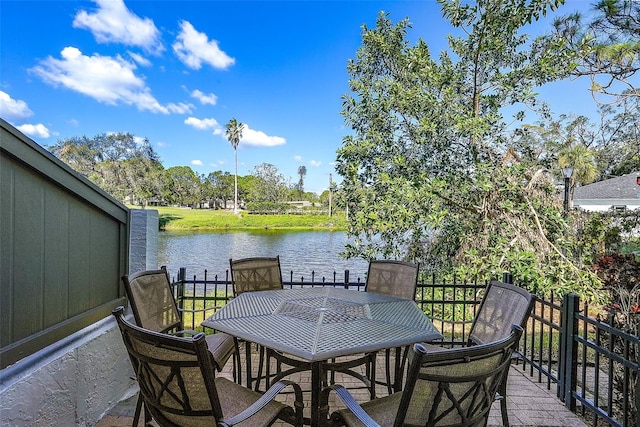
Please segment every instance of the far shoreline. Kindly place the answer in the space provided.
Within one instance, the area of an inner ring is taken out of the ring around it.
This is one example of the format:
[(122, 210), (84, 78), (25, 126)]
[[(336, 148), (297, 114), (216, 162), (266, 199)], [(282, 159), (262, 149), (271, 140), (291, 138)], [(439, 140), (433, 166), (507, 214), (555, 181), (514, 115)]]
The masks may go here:
[[(343, 232), (347, 230), (347, 220), (344, 212), (337, 212), (330, 217), (325, 213), (320, 213), (312, 211), (293, 214), (275, 214), (271, 215), (251, 214), (245, 211), (235, 214), (231, 211), (225, 210), (199, 209), (154, 206), (145, 208), (149, 210), (158, 210), (160, 231), (186, 232), (265, 231), (339, 231)], [(139, 207), (130, 207), (135, 210)]]

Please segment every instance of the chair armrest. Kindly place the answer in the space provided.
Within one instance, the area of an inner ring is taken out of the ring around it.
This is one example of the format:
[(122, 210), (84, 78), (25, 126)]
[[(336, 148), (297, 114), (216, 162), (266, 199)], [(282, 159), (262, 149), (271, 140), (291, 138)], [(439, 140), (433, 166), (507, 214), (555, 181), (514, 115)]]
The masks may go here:
[(347, 409), (351, 411), (366, 427), (380, 427), (378, 423), (369, 416), (362, 408), (346, 388), (341, 385), (336, 384), (327, 387), (322, 390), (320, 398), (320, 407), (328, 413), (328, 400), (330, 392), (334, 391), (341, 401), (345, 404)]
[(170, 335), (179, 336), (183, 336), (185, 335), (194, 336), (198, 334), (203, 332), (198, 332), (194, 330), (179, 330), (177, 331), (171, 332)]
[(301, 387), (296, 383), (286, 380), (280, 380), (272, 385), (259, 399), (247, 408), (238, 414), (228, 419), (218, 422), (218, 427), (229, 427), (241, 423), (257, 413), (273, 400), (284, 389), (289, 386), (292, 386), (294, 390), (296, 403), (300, 401), (300, 407), (295, 408), (296, 411), (302, 411), (302, 403), (303, 399)]

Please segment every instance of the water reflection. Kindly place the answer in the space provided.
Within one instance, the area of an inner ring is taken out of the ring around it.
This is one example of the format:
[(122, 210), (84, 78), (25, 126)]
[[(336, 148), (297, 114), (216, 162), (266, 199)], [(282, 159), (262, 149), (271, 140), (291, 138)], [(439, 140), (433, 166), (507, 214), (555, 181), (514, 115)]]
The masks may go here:
[(343, 251), (347, 238), (345, 232), (316, 231), (287, 232), (277, 231), (237, 232), (159, 232), (158, 257), (159, 265), (166, 265), (172, 274), (176, 273), (181, 266), (187, 268), (188, 275), (202, 276), (206, 268), (209, 275), (224, 275), (229, 266), (229, 258), (240, 258), (258, 256), (271, 256), (280, 255), (283, 276), (288, 280), (292, 271), (296, 281), (302, 276), (309, 278), (313, 270), (316, 274), (316, 281), (323, 277), (332, 278), (334, 270), (342, 280), (345, 268), (350, 270), (351, 280), (355, 280), (358, 276), (362, 278), (367, 269), (367, 262), (360, 259), (344, 260), (338, 254)]

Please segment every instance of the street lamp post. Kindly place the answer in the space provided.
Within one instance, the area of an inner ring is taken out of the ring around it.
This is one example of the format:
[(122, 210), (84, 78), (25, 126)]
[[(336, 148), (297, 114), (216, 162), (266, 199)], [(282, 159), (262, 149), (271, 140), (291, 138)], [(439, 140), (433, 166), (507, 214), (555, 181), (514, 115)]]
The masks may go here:
[(562, 171), (564, 178), (564, 208), (565, 216), (569, 212), (570, 189), (570, 183), (573, 172), (573, 168), (563, 168)]

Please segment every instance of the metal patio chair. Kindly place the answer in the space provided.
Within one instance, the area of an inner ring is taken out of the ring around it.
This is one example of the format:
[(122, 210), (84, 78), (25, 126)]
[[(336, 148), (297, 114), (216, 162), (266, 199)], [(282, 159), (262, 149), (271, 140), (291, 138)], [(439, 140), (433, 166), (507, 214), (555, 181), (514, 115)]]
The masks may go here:
[[(415, 299), (419, 268), (419, 264), (393, 260), (370, 260), (365, 285), (365, 292), (372, 292), (411, 300)], [(361, 357), (341, 362), (327, 364), (328, 369), (332, 372), (332, 383), (334, 380), (333, 372), (341, 372), (354, 376), (353, 367), (365, 365), (365, 376), (355, 375), (359, 379), (370, 387), (371, 399), (375, 398), (375, 384), (381, 384), (386, 386), (389, 394), (401, 387), (402, 371), (403, 348), (394, 348), (395, 353), (394, 364), (394, 381), (391, 377), (391, 349), (385, 349), (385, 369), (386, 381), (377, 381), (375, 376), (376, 368), (376, 352), (368, 353)], [(404, 355), (409, 350), (407, 346)]]
[[(283, 284), (279, 256), (273, 257), (254, 257), (229, 260), (232, 283), (235, 297), (247, 291), (248, 292), (283, 289)], [(259, 385), (262, 377), (262, 373), (265, 362), (265, 350), (267, 353), (267, 362), (270, 354), (274, 355), (271, 350), (266, 350), (261, 346), (259, 346), (259, 359), (258, 374), (256, 378), (255, 391), (259, 390)], [(245, 343), (246, 355), (246, 361), (247, 387), (250, 388), (253, 381), (252, 375), (250, 343)], [(236, 347), (239, 341), (236, 340)], [(268, 389), (268, 378), (267, 381), (266, 379)], [(239, 348), (235, 349), (239, 352)]]
[[(347, 426), (380, 426), (384, 427), (419, 426), (433, 427), (438, 426), (457, 427), (486, 426), (490, 410), (496, 394), (508, 371), (512, 354), (516, 347), (522, 332), (521, 326), (513, 325), (510, 335), (496, 342), (469, 347), (430, 352), (421, 344), (417, 344), (410, 350), (408, 358), (409, 364), (406, 383), (403, 390), (387, 396), (358, 404), (346, 388), (340, 385), (333, 385), (323, 389), (320, 405), (323, 411), (321, 417), (330, 427)], [(346, 408), (334, 412), (327, 418), (330, 392), (335, 392)]]
[(257, 257), (238, 259), (230, 259), (230, 269), (234, 292), (236, 296), (246, 292), (283, 289), (283, 284), (279, 256), (274, 257)]
[[(485, 344), (499, 340), (509, 336), (512, 324), (524, 328), (531, 312), (534, 302), (530, 293), (524, 289), (514, 285), (492, 280), (487, 287), (479, 308), (472, 322), (466, 344), (467, 347)], [(502, 420), (504, 426), (509, 426), (506, 397), (507, 383), (507, 375), (500, 386), (496, 398), (500, 400)], [(423, 343), (428, 351), (443, 351), (443, 347), (428, 343)], [(460, 324), (470, 322), (450, 322), (440, 319), (436, 319), (438, 322)], [(518, 354), (516, 349), (514, 357)]]
[[(137, 326), (160, 333), (167, 333), (177, 335), (196, 335), (196, 331), (182, 329), (182, 311), (178, 309), (171, 287), (168, 273), (164, 267), (158, 270), (145, 270), (121, 277)], [(207, 346), (212, 356), (217, 371), (222, 371), (228, 360), (235, 352), (234, 337), (224, 333), (215, 333), (206, 336)], [(140, 414), (142, 400), (139, 399), (134, 418), (134, 425), (136, 425)], [(234, 362), (234, 373), (239, 370), (239, 356)]]
[[(303, 426), (303, 401), (301, 389), (297, 384), (287, 381), (282, 381), (276, 384), (264, 394), (257, 393), (223, 377), (215, 377), (215, 365), (203, 333), (187, 338), (158, 333), (129, 323), (123, 316), (124, 308), (120, 306), (113, 311), (140, 387), (140, 395), (145, 405), (145, 426), (152, 420), (162, 426), (206, 425), (224, 427), (238, 424), (256, 426), (271, 426), (277, 419), (296, 426)], [(295, 394), (295, 402), (293, 407), (274, 400), (277, 395), (287, 387), (292, 387)]]
[(365, 286), (365, 291), (383, 294), (411, 300), (415, 300), (419, 268), (419, 264), (407, 262), (391, 260), (372, 260), (369, 263)]
[[(415, 300), (419, 269), (419, 264), (414, 263), (390, 260), (372, 260), (369, 264), (365, 287), (365, 292), (374, 292), (388, 295), (411, 300)], [(390, 357), (391, 349), (385, 350), (385, 363), (386, 383), (389, 394), (401, 388), (402, 374), (401, 376), (403, 348), (396, 348), (394, 362), (394, 381), (391, 380), (391, 362)], [(410, 349), (406, 346), (404, 354)]]

